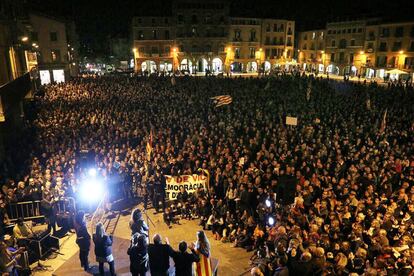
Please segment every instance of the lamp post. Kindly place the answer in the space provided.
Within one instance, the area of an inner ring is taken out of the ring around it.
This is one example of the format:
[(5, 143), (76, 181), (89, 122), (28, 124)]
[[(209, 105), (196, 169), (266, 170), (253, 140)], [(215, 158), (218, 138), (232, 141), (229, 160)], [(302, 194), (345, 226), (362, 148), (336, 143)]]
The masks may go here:
[(138, 67), (137, 60), (138, 52), (137, 48), (134, 47), (132, 50), (133, 51), (134, 63), (134, 71), (136, 72), (138, 71)]
[[(403, 56), (404, 52), (405, 51), (401, 50), (399, 52), (399, 57), (397, 67), (398, 68), (402, 67), (403, 63), (402, 60), (403, 62)], [(401, 62), (400, 61), (401, 59)], [(401, 67), (400, 65), (401, 64)]]

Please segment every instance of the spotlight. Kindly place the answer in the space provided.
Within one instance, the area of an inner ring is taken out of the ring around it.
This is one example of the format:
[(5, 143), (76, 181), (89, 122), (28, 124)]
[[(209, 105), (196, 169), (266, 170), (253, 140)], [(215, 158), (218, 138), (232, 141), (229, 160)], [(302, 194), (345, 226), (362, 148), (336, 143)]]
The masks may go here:
[(273, 217), (269, 217), (268, 220), (268, 224), (271, 226), (273, 226), (275, 222), (274, 218)]
[(87, 179), (82, 185), (80, 191), (80, 195), (83, 201), (93, 203), (93, 202), (97, 202), (103, 195), (103, 189), (102, 184), (99, 180), (95, 179)]
[(265, 200), (265, 204), (269, 209), (271, 206), (271, 201), (268, 199)]
[(88, 172), (89, 176), (94, 177), (95, 177), (97, 173), (95, 168), (91, 168), (91, 170), (90, 168)]

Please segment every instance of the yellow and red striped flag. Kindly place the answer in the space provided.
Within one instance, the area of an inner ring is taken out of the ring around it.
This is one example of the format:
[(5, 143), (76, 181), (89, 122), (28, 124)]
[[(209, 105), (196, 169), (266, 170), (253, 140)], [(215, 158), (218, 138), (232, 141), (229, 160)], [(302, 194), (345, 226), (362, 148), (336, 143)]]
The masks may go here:
[(232, 97), (229, 95), (219, 95), (221, 96), (216, 96), (211, 98), (214, 102), (215, 103), (215, 107), (218, 107), (232, 103)]
[(152, 150), (153, 148), (152, 143), (153, 145), (153, 132), (152, 128), (150, 132), (149, 139), (147, 141), (146, 148), (147, 156), (147, 160), (150, 161), (151, 157)]

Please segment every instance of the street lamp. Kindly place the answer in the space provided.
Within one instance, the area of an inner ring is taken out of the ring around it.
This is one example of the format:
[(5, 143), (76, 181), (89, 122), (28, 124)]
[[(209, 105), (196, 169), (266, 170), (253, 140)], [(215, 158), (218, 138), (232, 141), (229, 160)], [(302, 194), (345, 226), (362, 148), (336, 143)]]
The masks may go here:
[(364, 51), (361, 51), (359, 52), (361, 56), (362, 55), (364, 54)]
[(404, 52), (405, 51), (401, 50), (399, 52), (400, 55), (404, 54)]
[(27, 42), (29, 38), (27, 36), (23, 36), (21, 39), (21, 41), (26, 42)]

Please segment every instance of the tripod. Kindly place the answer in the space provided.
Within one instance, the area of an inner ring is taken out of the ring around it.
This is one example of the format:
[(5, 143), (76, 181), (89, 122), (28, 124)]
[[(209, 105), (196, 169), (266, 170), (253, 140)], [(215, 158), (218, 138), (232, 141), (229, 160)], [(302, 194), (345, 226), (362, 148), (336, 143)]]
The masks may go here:
[(155, 223), (151, 220), (151, 217), (150, 219), (147, 213), (147, 211), (144, 207), (143, 212), (143, 213), (146, 217), (148, 228), (148, 239), (150, 235), (149, 232), (149, 223), (151, 223), (153, 227), (155, 227)]

